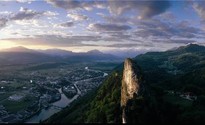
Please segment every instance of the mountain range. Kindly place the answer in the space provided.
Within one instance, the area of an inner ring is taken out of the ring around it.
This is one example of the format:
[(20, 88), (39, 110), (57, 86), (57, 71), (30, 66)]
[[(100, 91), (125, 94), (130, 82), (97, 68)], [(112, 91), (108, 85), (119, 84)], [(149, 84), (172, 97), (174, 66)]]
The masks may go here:
[(95, 90), (74, 102), (68, 107), (59, 113), (56, 114), (47, 120), (46, 123), (122, 123), (145, 124), (205, 124), (205, 47), (194, 44), (188, 44), (190, 45), (179, 47), (179, 48), (163, 52), (148, 52), (148, 53), (139, 55), (134, 58), (125, 60), (125, 63), (118, 66), (107, 77), (99, 88)]
[(20, 47), (17, 47), (6, 49), (0, 51), (0, 64), (4, 65), (23, 64), (35, 63), (50, 62), (83, 62), (90, 61), (88, 62), (105, 61), (118, 61), (123, 59), (121, 58), (110, 54), (106, 54), (101, 52), (97, 50), (94, 50), (82, 53), (76, 53), (69, 51), (58, 49), (39, 50), (34, 50), (19, 46)]

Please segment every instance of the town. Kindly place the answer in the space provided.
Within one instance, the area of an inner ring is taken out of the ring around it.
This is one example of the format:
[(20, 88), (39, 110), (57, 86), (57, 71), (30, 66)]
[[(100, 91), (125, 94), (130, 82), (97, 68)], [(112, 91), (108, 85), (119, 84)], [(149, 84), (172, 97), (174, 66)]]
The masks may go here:
[[(20, 71), (17, 75), (16, 73), (14, 79), (10, 77), (10, 79), (2, 77), (0, 83), (0, 123), (21, 123), (26, 121), (41, 112), (42, 109), (46, 110), (47, 109), (60, 100), (63, 94), (67, 97), (65, 98), (71, 99), (77, 95), (82, 97), (87, 93), (93, 89), (99, 86), (107, 75), (108, 74), (98, 70), (92, 70), (87, 67), (82, 67), (74, 69), (74, 68), (70, 69), (70, 67), (62, 67), (58, 68), (46, 70), (42, 70)], [(18, 75), (21, 76), (18, 79)], [(63, 107), (58, 106), (62, 109)]]

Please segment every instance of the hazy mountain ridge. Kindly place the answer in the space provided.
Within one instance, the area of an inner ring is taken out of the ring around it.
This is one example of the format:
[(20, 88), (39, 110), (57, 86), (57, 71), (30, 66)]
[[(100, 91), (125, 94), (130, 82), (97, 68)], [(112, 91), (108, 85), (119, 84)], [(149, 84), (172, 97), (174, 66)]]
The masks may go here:
[(66, 56), (70, 56), (74, 54), (72, 51), (68, 51), (59, 49), (48, 49), (46, 50), (37, 50), (37, 51), (48, 55), (55, 56), (62, 56), (62, 57)]
[(44, 54), (34, 50), (25, 48), (23, 47), (13, 47), (15, 48), (5, 49), (0, 51), (0, 64), (3, 65), (10, 65), (21, 64), (38, 63), (43, 62), (56, 61), (59, 59), (54, 59), (48, 55)]
[(37, 51), (30, 49), (20, 46), (15, 47), (6, 49), (2, 49), (0, 52), (32, 52), (30, 53), (34, 52), (32, 53), (36, 52), (37, 54)]
[(5, 49), (0, 51), (0, 62), (3, 66), (3, 64), (7, 65), (18, 64), (37, 63), (48, 62), (84, 62), (88, 61), (92, 62), (99, 61), (119, 61), (122, 59), (120, 58), (110, 54), (105, 54), (99, 51), (94, 50), (83, 53), (76, 53), (69, 51), (57, 49), (40, 50), (36, 50), (28, 49), (24, 47), (13, 47), (15, 48)]

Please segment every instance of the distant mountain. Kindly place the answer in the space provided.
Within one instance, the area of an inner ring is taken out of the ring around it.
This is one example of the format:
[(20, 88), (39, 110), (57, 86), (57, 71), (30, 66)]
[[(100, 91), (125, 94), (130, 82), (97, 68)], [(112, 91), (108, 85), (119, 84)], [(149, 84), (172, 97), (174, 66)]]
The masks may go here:
[(32, 50), (20, 47), (16, 47), (14, 48), (13, 48), (1, 51), (0, 54), (0, 62), (1, 66), (8, 65), (26, 64), (33, 63), (51, 62), (53, 62), (59, 61), (59, 58), (54, 58), (48, 55)]
[(21, 46), (17, 47), (6, 49), (0, 51), (0, 63), (1, 65), (6, 64), (4, 65), (23, 64), (33, 63), (52, 62), (88, 62), (107, 61), (121, 61), (121, 58), (114, 56), (110, 54), (105, 54), (97, 50), (90, 51), (82, 53), (74, 53), (70, 51), (63, 50), (57, 49), (39, 50), (35, 50), (24, 48), (26, 47), (19, 47)]
[[(194, 44), (190, 44), (176, 49), (163, 52), (150, 52), (143, 54), (137, 56), (126, 63), (120, 65), (112, 72), (98, 89), (91, 94), (87, 94), (85, 98), (81, 98), (77, 101), (71, 104), (70, 107), (66, 108), (59, 113), (48, 119), (46, 122), (57, 123), (122, 123), (125, 116), (126, 123), (141, 124), (205, 124), (205, 71), (205, 47)], [(135, 82), (139, 84), (134, 85)], [(123, 83), (127, 81), (127, 84)], [(135, 95), (132, 95), (134, 91)], [(126, 104), (125, 106), (121, 104)]]
[(61, 57), (70, 56), (74, 56), (72, 55), (76, 54), (71, 51), (69, 51), (58, 49), (48, 49), (46, 50), (38, 50), (39, 52), (53, 56), (63, 56)]
[(20, 46), (17, 47), (15, 47), (1, 50), (0, 52), (26, 52), (29, 53), (27, 52), (31, 53), (38, 52), (31, 49), (30, 49)]
[(94, 49), (96, 50), (91, 50), (86, 53), (89, 54), (100, 54), (98, 55), (103, 54), (101, 51)]
[(88, 60), (86, 61), (91, 60), (106, 61), (117, 61), (122, 60), (122, 59), (116, 56), (109, 54), (105, 54), (99, 51), (89, 51), (86, 53), (78, 53), (74, 56), (70, 58), (73, 58), (75, 60), (80, 60), (78, 61), (83, 60), (85, 61)]
[(110, 54), (106, 54), (98, 50), (93, 50), (86, 52), (79, 52), (77, 53), (70, 51), (58, 49), (50, 49), (46, 50), (38, 50), (39, 52), (49, 55), (53, 56), (57, 56), (64, 57), (64, 59), (65, 59), (76, 62), (77, 60), (77, 62), (81, 61), (79, 62), (94, 61), (117, 61), (122, 60), (122, 59), (116, 56)]
[(122, 61), (122, 59), (116, 56), (109, 54), (105, 54), (99, 53), (101, 54), (96, 53), (98, 54), (92, 53), (78, 53), (74, 55), (67, 58), (67, 59), (75, 61), (80, 61), (84, 62), (89, 61), (110, 61), (108, 62), (113, 61)]

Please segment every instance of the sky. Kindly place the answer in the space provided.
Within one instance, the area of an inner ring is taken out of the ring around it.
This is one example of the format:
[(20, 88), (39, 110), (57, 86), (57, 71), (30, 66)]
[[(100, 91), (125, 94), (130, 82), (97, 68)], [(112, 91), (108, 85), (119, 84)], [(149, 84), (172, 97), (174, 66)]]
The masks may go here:
[(0, 0), (0, 49), (9, 48), (17, 46), (22, 46), (33, 49), (47, 49), (56, 48), (68, 50), (75, 52), (84, 52), (95, 49), (105, 52), (120, 53), (128, 54), (129, 53), (137, 53), (151, 51), (163, 51), (192, 43), (196, 43), (201, 45), (205, 45), (205, 0), (165, 0), (161, 1), (157, 0), (95, 0), (44, 0)]

